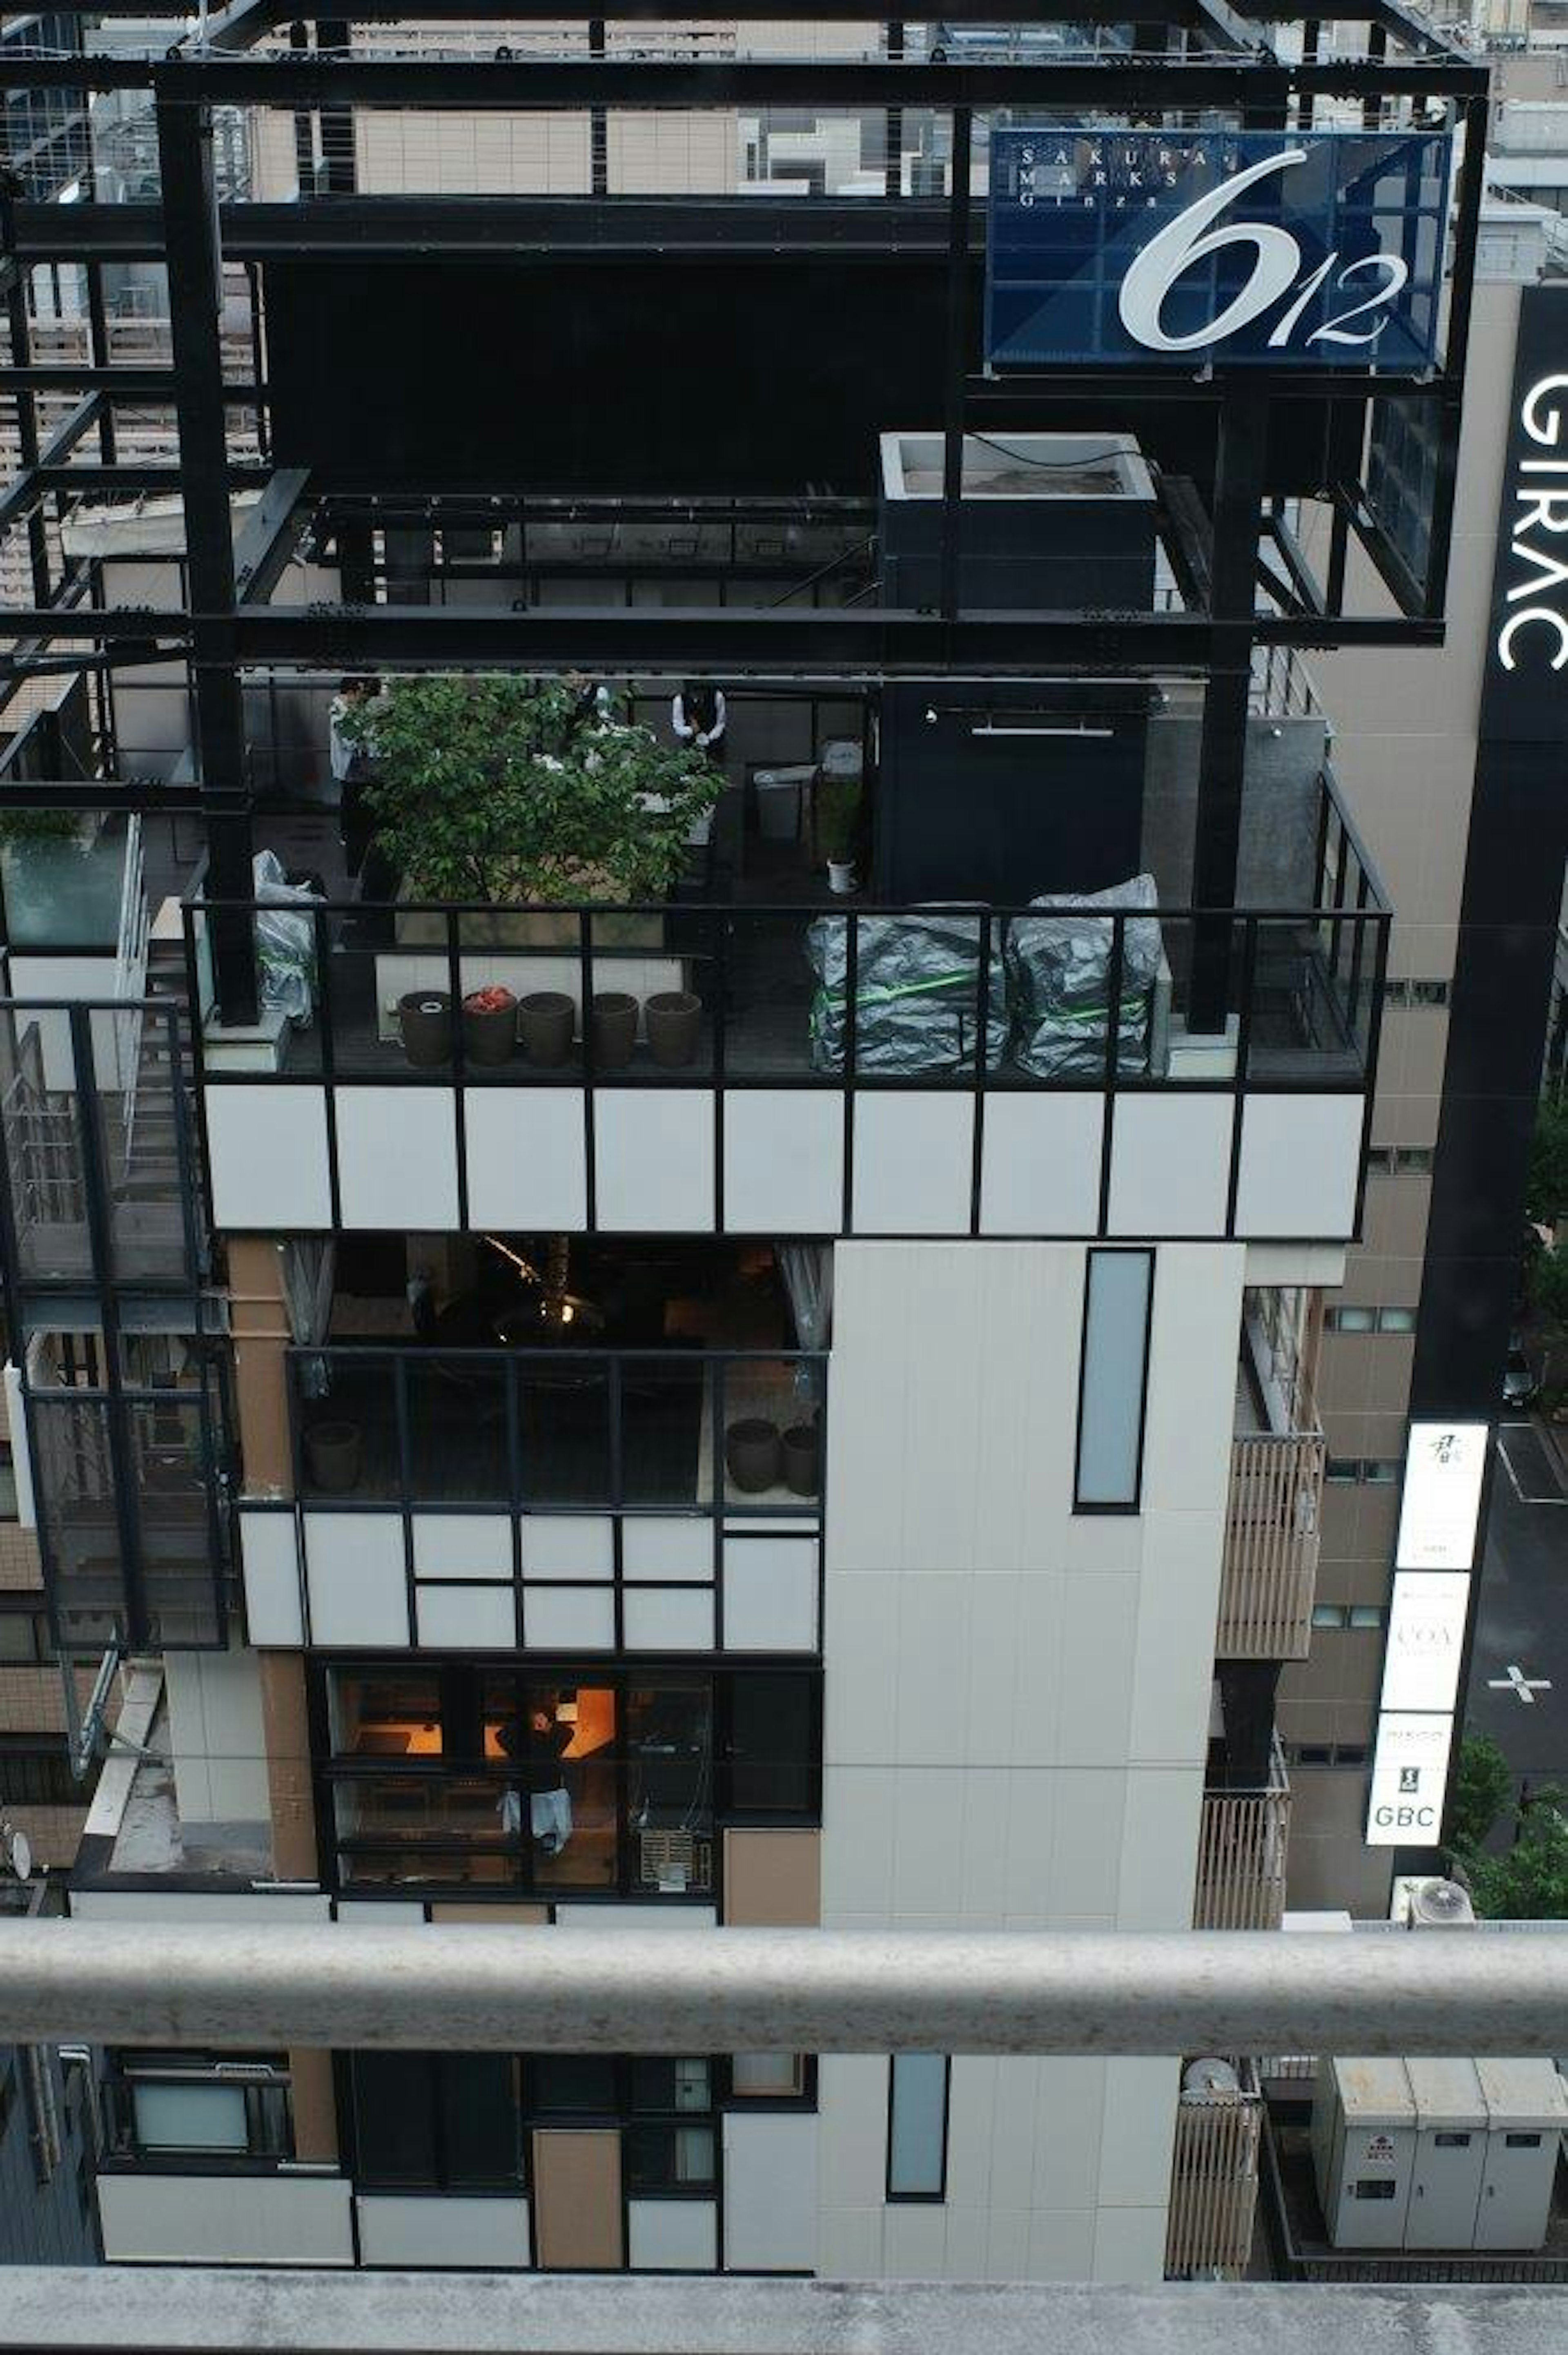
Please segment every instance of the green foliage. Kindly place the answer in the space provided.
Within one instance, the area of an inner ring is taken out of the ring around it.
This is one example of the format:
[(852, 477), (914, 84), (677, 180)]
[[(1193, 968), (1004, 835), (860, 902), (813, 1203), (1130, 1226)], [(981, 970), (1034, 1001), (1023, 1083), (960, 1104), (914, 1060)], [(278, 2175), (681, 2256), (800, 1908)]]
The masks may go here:
[(1543, 1320), (1568, 1327), (1568, 1245), (1551, 1250), (1544, 1249), (1531, 1257), (1526, 1278), (1527, 1297), (1532, 1313)]
[(1531, 1144), (1526, 1197), (1526, 1216), (1548, 1227), (1554, 1226), (1568, 1211), (1568, 1102), (1542, 1102), (1539, 1107)]
[(1494, 1740), (1485, 1733), (1471, 1732), (1466, 1733), (1459, 1753), (1452, 1827), (1452, 1845), (1455, 1851), (1467, 1856), (1481, 1847), (1512, 1791), (1513, 1777), (1503, 1752)]
[(1478, 1913), (1493, 1919), (1568, 1919), (1568, 1820), (1562, 1791), (1543, 1787), (1531, 1800), (1521, 1819), (1519, 1839), (1510, 1850), (1498, 1855), (1477, 1855), (1465, 1858), (1466, 1870)]
[(862, 783), (859, 777), (825, 776), (820, 779), (816, 789), (815, 819), (818, 847), (822, 858), (836, 864), (852, 861), (854, 857), (862, 797)]
[(37, 809), (0, 809), (0, 846), (9, 847), (40, 842), (78, 841), (84, 849), (88, 847), (80, 813), (66, 810)]
[(349, 707), (339, 722), (343, 734), (368, 754), (376, 775), (366, 794), (384, 848), (414, 898), (503, 905), (652, 899), (663, 895), (680, 871), (687, 832), (718, 797), (723, 777), (697, 751), (662, 746), (650, 730), (584, 702), (571, 683), (439, 675), (397, 681), (375, 698)]

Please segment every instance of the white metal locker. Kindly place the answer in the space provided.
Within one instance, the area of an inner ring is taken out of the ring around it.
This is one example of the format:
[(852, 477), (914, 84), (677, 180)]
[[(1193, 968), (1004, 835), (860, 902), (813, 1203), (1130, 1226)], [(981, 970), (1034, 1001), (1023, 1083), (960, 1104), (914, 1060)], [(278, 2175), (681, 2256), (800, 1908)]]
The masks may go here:
[(1487, 2153), (1474, 2246), (1489, 2250), (1539, 2248), (1546, 2237), (1561, 2135), (1568, 2124), (1568, 2096), (1554, 2064), (1545, 2060), (1482, 2059), (1475, 2064), (1489, 2115)]
[(1409, 2058), (1405, 2063), (1416, 2109), (1416, 2149), (1404, 2243), (1410, 2249), (1468, 2249), (1473, 2245), (1487, 2153), (1489, 2113), (1475, 2062), (1467, 2059)]
[(1319, 2194), (1329, 2237), (1336, 2247), (1396, 2249), (1404, 2246), (1416, 2139), (1416, 2110), (1404, 2062), (1400, 2059), (1325, 2058), (1319, 2062), (1312, 2128), (1312, 2148)]

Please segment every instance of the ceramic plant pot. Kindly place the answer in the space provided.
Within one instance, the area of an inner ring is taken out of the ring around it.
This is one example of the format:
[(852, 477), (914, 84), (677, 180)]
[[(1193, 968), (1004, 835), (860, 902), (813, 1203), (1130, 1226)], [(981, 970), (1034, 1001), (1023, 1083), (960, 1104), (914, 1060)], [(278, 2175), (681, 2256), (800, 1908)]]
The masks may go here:
[(652, 994), (645, 1002), (644, 1010), (648, 1040), (654, 1063), (663, 1068), (687, 1068), (695, 1060), (700, 1037), (702, 1008), (699, 997), (690, 991), (671, 991)]
[(450, 1060), (452, 1001), (449, 993), (429, 989), (411, 992), (401, 997), (397, 1007), (405, 1053), (409, 1063), (417, 1068), (434, 1068)]
[(576, 1026), (576, 1007), (574, 999), (562, 992), (540, 992), (523, 996), (519, 1007), (519, 1023), (527, 1060), (542, 1068), (559, 1068), (567, 1063), (571, 1054)]
[(758, 1493), (779, 1485), (781, 1466), (781, 1443), (777, 1424), (762, 1418), (741, 1418), (728, 1424), (726, 1435), (726, 1460), (729, 1477), (735, 1487), (746, 1493)]

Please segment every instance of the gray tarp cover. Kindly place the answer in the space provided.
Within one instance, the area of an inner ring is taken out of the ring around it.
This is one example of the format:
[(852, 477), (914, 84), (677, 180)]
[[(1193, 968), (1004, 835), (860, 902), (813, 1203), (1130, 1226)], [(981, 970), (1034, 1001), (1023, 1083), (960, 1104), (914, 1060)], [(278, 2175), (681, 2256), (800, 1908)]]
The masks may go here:
[[(854, 1061), (858, 1071), (906, 1074), (973, 1071), (979, 1017), (981, 921), (972, 914), (940, 909), (917, 914), (866, 915), (858, 919)], [(848, 925), (842, 918), (821, 917), (808, 926), (807, 954), (818, 980), (810, 1012), (811, 1058), (816, 1070), (835, 1071), (843, 1068)], [(995, 1070), (1006, 1050), (1008, 1026), (1000, 923), (991, 923), (987, 1022), (987, 1064)]]
[(318, 900), (313, 890), (288, 883), (281, 865), (273, 852), (258, 852), (253, 862), (254, 888), (259, 909), (254, 921), (260, 1001), (263, 1010), (281, 1011), (296, 1026), (307, 1025), (313, 1017), (316, 983), (315, 929), (312, 911)]
[(1031, 901), (1031, 908), (1050, 912), (1014, 919), (1007, 928), (1006, 949), (1013, 1058), (1021, 1068), (1038, 1077), (1099, 1076), (1105, 1069), (1114, 927), (1107, 915), (1120, 909), (1151, 911), (1129, 916), (1124, 927), (1117, 1066), (1121, 1074), (1136, 1074), (1148, 1068), (1150, 998), (1160, 965), (1161, 940), (1155, 879), (1146, 873), (1095, 894), (1047, 896)]

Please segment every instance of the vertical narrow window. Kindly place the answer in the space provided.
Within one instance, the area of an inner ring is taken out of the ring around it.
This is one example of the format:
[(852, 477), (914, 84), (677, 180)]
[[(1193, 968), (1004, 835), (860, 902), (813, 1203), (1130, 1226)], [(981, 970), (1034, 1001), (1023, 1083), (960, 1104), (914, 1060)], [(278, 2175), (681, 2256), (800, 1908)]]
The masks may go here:
[(943, 2200), (946, 2194), (949, 2058), (940, 2054), (898, 2053), (890, 2060), (886, 2189), (888, 2201)]
[(1153, 1266), (1152, 1252), (1106, 1250), (1088, 1253), (1080, 1381), (1075, 1509), (1136, 1509), (1140, 1486)]

